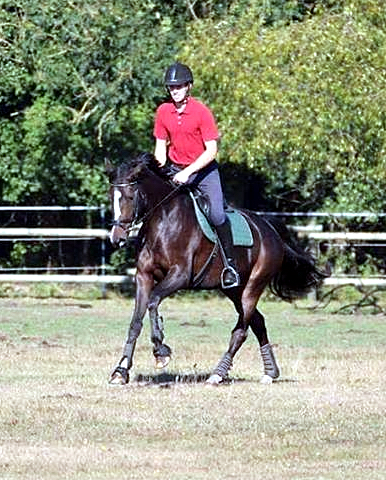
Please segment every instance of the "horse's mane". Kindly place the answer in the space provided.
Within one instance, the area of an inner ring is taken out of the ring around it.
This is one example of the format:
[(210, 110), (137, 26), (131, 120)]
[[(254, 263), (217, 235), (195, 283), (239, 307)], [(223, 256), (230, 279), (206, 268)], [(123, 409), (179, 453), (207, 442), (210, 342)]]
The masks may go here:
[(169, 166), (165, 166), (161, 167), (153, 154), (148, 152), (143, 152), (136, 157), (126, 160), (117, 168), (116, 173), (117, 178), (123, 178), (135, 170), (139, 174), (143, 173), (147, 171), (151, 171), (164, 180), (169, 181), (171, 177), (172, 172)]

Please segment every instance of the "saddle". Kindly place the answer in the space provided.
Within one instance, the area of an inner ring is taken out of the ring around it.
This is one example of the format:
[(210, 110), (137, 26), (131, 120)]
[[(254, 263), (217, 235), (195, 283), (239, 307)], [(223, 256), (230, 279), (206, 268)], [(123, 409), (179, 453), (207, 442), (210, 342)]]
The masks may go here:
[[(234, 246), (253, 247), (253, 238), (250, 226), (245, 218), (238, 210), (227, 207), (225, 212), (230, 222)], [(193, 203), (196, 216), (199, 225), (203, 233), (209, 241), (215, 243), (218, 239), (213, 226), (209, 222), (205, 210), (205, 206), (200, 198), (196, 196), (194, 192), (190, 191), (189, 193)]]

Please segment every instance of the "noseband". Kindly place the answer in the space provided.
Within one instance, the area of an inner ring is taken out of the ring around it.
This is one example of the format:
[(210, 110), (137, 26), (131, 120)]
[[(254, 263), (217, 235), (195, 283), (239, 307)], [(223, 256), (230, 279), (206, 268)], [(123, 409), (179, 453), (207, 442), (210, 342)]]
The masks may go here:
[[(122, 228), (126, 233), (133, 229), (143, 221), (139, 218), (140, 204), (140, 200), (143, 196), (137, 187), (134, 191), (133, 203), (134, 207), (134, 212), (132, 218), (129, 220), (123, 219), (119, 219), (115, 220), (110, 224), (114, 227), (115, 226)], [(137, 182), (132, 182), (128, 183), (115, 183), (110, 185), (114, 188), (125, 188), (125, 187), (137, 185)]]

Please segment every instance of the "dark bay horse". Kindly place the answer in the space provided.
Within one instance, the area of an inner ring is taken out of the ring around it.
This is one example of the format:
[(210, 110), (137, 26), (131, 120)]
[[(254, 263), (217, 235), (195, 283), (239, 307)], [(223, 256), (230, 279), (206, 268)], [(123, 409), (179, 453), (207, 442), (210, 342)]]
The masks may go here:
[(151, 339), (157, 367), (161, 368), (167, 365), (171, 356), (171, 349), (164, 342), (162, 319), (158, 312), (159, 305), (164, 298), (181, 289), (219, 289), (231, 299), (239, 316), (232, 332), (228, 349), (207, 381), (213, 384), (219, 384), (227, 377), (235, 355), (246, 339), (249, 326), (258, 339), (265, 372), (261, 382), (269, 383), (279, 377), (279, 370), (267, 334), (264, 317), (255, 307), (265, 288), (269, 286), (274, 294), (282, 299), (290, 301), (303, 296), (322, 282), (325, 275), (316, 268), (312, 258), (291, 240), (286, 228), (248, 210), (240, 210), (250, 226), (254, 244), (250, 247), (235, 247), (237, 266), (240, 277), (240, 286), (222, 290), (220, 278), (223, 267), (222, 260), (216, 249), (217, 245), (204, 236), (197, 222), (192, 201), (186, 187), (178, 187), (171, 182), (167, 167), (160, 168), (153, 155), (146, 153), (115, 168), (107, 167), (111, 183), (110, 196), (114, 212), (114, 221), (110, 236), (111, 242), (115, 245), (123, 246), (132, 227), (141, 223), (138, 239), (135, 306), (122, 358), (111, 375), (110, 384), (124, 384), (128, 382), (136, 342), (142, 328), (143, 318), (148, 310), (151, 324)]

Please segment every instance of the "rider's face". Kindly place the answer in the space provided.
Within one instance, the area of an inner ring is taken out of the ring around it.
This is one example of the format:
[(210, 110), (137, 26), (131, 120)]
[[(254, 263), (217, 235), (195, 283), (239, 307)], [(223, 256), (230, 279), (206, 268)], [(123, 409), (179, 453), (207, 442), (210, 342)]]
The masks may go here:
[(188, 83), (183, 83), (185, 84), (177, 85), (172, 85), (168, 86), (168, 89), (172, 98), (172, 100), (176, 103), (181, 103), (185, 100), (189, 93), (190, 89), (190, 84)]

